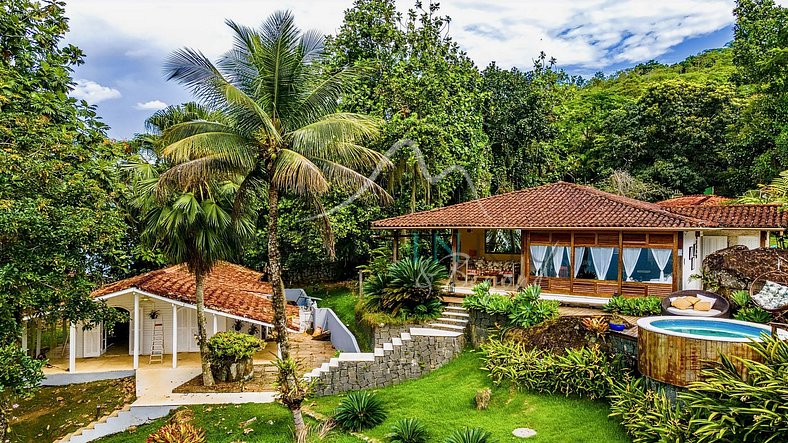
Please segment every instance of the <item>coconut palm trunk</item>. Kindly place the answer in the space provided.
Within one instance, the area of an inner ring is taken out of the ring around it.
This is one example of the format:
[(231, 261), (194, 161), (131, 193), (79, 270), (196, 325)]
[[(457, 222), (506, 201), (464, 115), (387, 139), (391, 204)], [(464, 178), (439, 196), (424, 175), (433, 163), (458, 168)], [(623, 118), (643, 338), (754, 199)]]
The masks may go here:
[(205, 275), (201, 272), (195, 272), (195, 292), (197, 311), (198, 335), (198, 342), (200, 350), (201, 365), (202, 371), (202, 377), (204, 386), (214, 386), (214, 379), (212, 374), (207, 341), (206, 322), (204, 300), (204, 285)]
[(281, 259), (277, 237), (278, 227), (278, 212), (279, 192), (271, 186), (268, 193), (268, 247), (269, 269), (269, 279), (272, 286), (272, 300), (274, 312), (274, 325), (277, 336), (277, 340), (282, 359), (286, 359), (290, 357), (290, 350), (287, 326), (286, 301), (284, 287), (281, 274)]

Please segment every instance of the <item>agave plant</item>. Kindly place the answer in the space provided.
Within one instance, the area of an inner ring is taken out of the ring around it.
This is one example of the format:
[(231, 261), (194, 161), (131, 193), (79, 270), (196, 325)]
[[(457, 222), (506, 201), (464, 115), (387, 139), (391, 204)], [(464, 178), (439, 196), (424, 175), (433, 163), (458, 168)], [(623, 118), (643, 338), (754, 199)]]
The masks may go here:
[(425, 426), (416, 418), (409, 418), (397, 421), (392, 427), (390, 433), (385, 436), (390, 443), (426, 443), (428, 439), (428, 432)]
[(367, 297), (366, 307), (372, 311), (383, 312), (396, 316), (417, 317), (427, 317), (440, 312), (440, 290), (449, 273), (437, 260), (417, 258), (412, 260), (402, 260), (392, 264), (385, 275), (376, 275), (366, 281), (364, 288), (364, 292)]
[(366, 391), (356, 391), (348, 394), (340, 403), (336, 410), (333, 418), (335, 423), (344, 429), (352, 431), (359, 431), (377, 426), (385, 420), (386, 414), (382, 401), (373, 393)]
[(456, 430), (450, 434), (444, 443), (492, 443), (492, 437), (491, 433), (481, 428), (469, 428), (467, 427), (460, 430)]

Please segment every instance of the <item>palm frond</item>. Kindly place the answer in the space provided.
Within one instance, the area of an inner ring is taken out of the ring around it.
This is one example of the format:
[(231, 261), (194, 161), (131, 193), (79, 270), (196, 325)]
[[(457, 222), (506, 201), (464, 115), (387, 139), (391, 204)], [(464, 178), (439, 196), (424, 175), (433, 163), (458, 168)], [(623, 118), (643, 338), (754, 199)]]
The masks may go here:
[(162, 152), (163, 156), (178, 164), (206, 157), (210, 157), (224, 160), (228, 164), (233, 166), (234, 170), (248, 170), (252, 168), (257, 158), (255, 150), (245, 138), (234, 133), (222, 132), (205, 132), (188, 136), (169, 144)]
[(339, 163), (345, 166), (364, 172), (376, 169), (383, 171), (389, 170), (393, 165), (389, 159), (383, 153), (352, 143), (333, 143), (329, 142), (322, 146), (314, 145), (310, 145), (292, 146), (291, 149), (309, 158), (316, 157)]
[(323, 174), (322, 170), (306, 157), (294, 151), (287, 149), (283, 149), (279, 151), (275, 160), (273, 177), (271, 177), (271, 185), (280, 190), (290, 192), (299, 195), (322, 194), (328, 191), (329, 187), (329, 182)]
[(298, 98), (298, 102), (291, 111), (288, 121), (288, 129), (293, 129), (308, 125), (324, 116), (335, 113), (342, 96), (359, 76), (364, 72), (364, 68), (359, 67), (347, 67), (325, 78), (312, 88), (306, 91)]
[(373, 138), (379, 134), (379, 121), (372, 117), (354, 113), (334, 113), (323, 117), (315, 122), (294, 130), (286, 134), (285, 138), (293, 146), (302, 151), (313, 150), (322, 148), (329, 144), (355, 143), (362, 140)]
[(381, 187), (373, 180), (341, 164), (323, 159), (313, 158), (312, 161), (322, 170), (324, 175), (329, 181), (338, 185), (352, 190), (356, 190), (359, 195), (366, 194), (370, 194), (380, 201), (385, 204), (389, 204), (393, 202), (392, 197)]
[(245, 175), (248, 171), (236, 164), (227, 162), (224, 158), (213, 156), (207, 156), (177, 164), (161, 174), (156, 184), (156, 194), (159, 199), (163, 198), (171, 192), (182, 192), (204, 188), (212, 182), (226, 180)]
[(190, 89), (194, 95), (204, 102), (222, 110), (235, 118), (237, 127), (245, 133), (254, 133), (261, 127), (268, 136), (275, 140), (280, 140), (279, 132), (275, 128), (269, 115), (250, 97), (243, 91), (226, 79), (207, 57), (200, 52), (189, 48), (184, 48), (174, 52), (167, 60), (165, 64), (165, 70), (168, 80), (175, 80)]
[(328, 252), (329, 256), (332, 260), (336, 258), (335, 243), (334, 231), (333, 231), (328, 214), (319, 197), (314, 194), (307, 196), (307, 201), (312, 207), (316, 215), (315, 220), (316, 226), (321, 236), (324, 249)]

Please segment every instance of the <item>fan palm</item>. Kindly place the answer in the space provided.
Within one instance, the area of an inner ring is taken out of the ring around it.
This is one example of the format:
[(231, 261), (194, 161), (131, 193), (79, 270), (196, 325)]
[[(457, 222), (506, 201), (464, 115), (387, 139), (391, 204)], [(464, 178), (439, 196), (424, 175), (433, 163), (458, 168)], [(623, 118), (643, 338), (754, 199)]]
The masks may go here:
[(239, 187), (232, 182), (218, 183), (207, 183), (187, 189), (180, 189), (160, 186), (160, 177), (154, 166), (148, 163), (132, 164), (135, 197), (132, 203), (142, 213), (143, 239), (157, 248), (174, 264), (185, 264), (189, 272), (194, 275), (198, 326), (198, 342), (200, 350), (203, 382), (207, 387), (214, 384), (208, 354), (204, 297), (204, 279), (219, 260), (232, 258), (240, 248), (240, 242), (254, 233), (254, 225), (247, 214), (232, 218), (233, 197)]
[[(363, 141), (378, 135), (378, 121), (365, 115), (337, 112), (338, 104), (350, 81), (361, 73), (350, 67), (327, 76), (319, 69), (323, 54), (323, 35), (314, 31), (301, 32), (296, 26), (291, 12), (275, 12), (257, 30), (227, 21), (234, 34), (234, 47), (214, 64), (199, 51), (186, 48), (172, 53), (164, 67), (169, 78), (184, 85), (208, 108), (219, 111), (225, 119), (200, 119), (170, 126), (163, 134), (164, 148), (163, 155), (178, 165), (162, 175), (162, 184), (177, 183), (181, 186), (238, 176), (244, 177), (234, 203), (236, 212), (249, 205), (257, 197), (267, 202), (268, 230), (268, 262), (275, 318), (274, 324), (282, 358), (286, 360), (290, 355), (280, 257), (277, 235), (280, 197), (285, 194), (303, 198), (313, 205), (326, 238), (331, 239), (327, 215), (318, 197), (333, 183), (358, 193), (370, 193), (388, 202), (390, 196), (364, 173), (389, 167), (390, 163), (384, 155), (362, 146)], [(283, 397), (298, 424), (300, 417), (300, 398), (289, 400)]]

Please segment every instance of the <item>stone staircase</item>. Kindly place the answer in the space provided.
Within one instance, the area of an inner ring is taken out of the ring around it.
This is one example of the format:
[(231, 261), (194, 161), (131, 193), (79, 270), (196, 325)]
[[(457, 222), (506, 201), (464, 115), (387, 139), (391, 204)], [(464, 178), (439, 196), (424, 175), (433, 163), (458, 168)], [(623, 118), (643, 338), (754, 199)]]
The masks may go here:
[(54, 443), (83, 443), (92, 441), (102, 437), (124, 431), (130, 427), (140, 425), (148, 422), (154, 419), (165, 416), (173, 409), (178, 406), (132, 406), (127, 404), (121, 409), (116, 410), (109, 414), (93, 422), (82, 428), (59, 439)]
[(465, 342), (465, 329), (470, 316), (458, 301), (446, 301), (446, 305), (440, 317), (425, 327), (413, 327), (377, 347), (371, 353), (341, 353), (338, 357), (334, 357), (305, 375), (305, 379), (315, 383), (315, 392), (319, 395), (329, 395), (354, 390), (383, 387), (409, 379), (417, 378), (434, 369), (443, 365), (461, 353)]
[(429, 327), (437, 329), (458, 332), (464, 332), (468, 323), (469, 315), (466, 309), (462, 307), (462, 303), (453, 300), (447, 302), (441, 316), (434, 321), (429, 323)]

